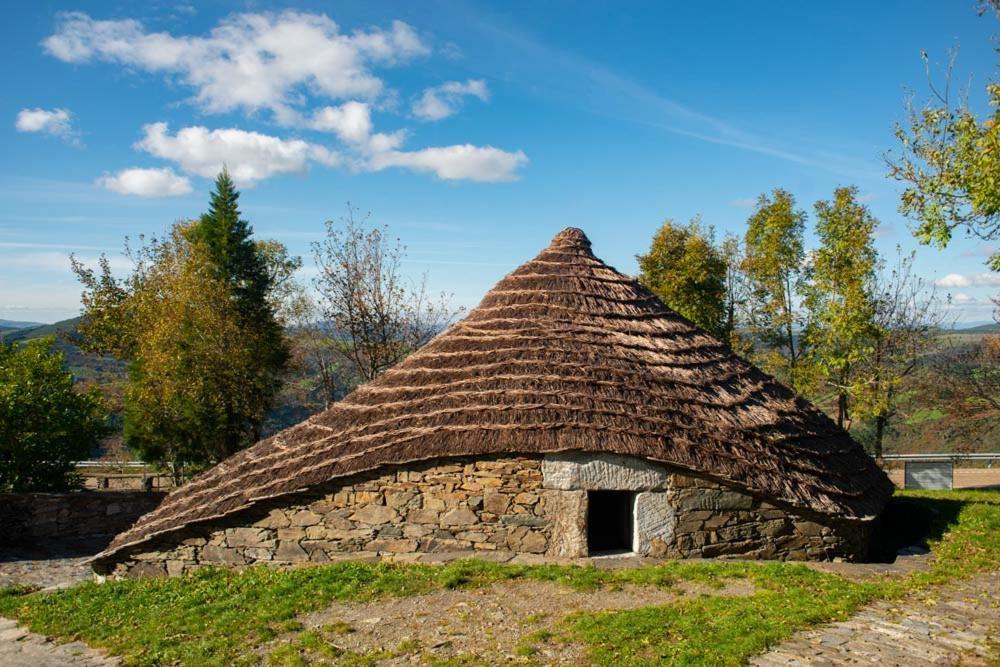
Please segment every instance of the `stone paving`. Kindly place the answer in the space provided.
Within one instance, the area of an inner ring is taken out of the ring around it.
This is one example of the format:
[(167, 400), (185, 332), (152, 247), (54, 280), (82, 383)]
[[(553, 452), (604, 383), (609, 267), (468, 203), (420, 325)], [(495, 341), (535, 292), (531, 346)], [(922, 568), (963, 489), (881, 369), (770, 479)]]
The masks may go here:
[(837, 667), (845, 665), (878, 665), (882, 667), (919, 667), (927, 665), (1000, 665), (1000, 572), (994, 571), (960, 582), (926, 590), (902, 600), (880, 602), (867, 607), (846, 621), (831, 624), (799, 634), (750, 662), (757, 667)]
[(65, 587), (94, 577), (89, 565), (83, 565), (86, 556), (53, 557), (43, 554), (25, 552), (17, 554), (5, 553), (0, 556), (0, 587), (5, 587), (18, 585), (36, 587), (44, 589)]
[(109, 667), (119, 665), (119, 661), (106, 656), (78, 641), (64, 644), (59, 644), (39, 635), (27, 632), (13, 621), (0, 617), (0, 665), (7, 667)]

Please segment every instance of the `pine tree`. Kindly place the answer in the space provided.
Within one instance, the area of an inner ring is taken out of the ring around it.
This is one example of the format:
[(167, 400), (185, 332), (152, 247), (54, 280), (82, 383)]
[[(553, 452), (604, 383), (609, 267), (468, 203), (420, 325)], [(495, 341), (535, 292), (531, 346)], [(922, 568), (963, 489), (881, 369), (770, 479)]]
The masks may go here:
[[(269, 394), (265, 403), (269, 403), (280, 387), (280, 378), (289, 360), (289, 352), (281, 326), (276, 317), (269, 295), (274, 285), (268, 269), (267, 256), (253, 239), (253, 228), (242, 218), (239, 208), (239, 193), (227, 170), (224, 168), (215, 181), (215, 189), (211, 195), (208, 210), (190, 229), (188, 238), (194, 244), (201, 246), (218, 279), (228, 285), (245, 327), (250, 328), (260, 343), (258, 351), (260, 384)], [(241, 417), (234, 414), (230, 445), (234, 452), (239, 446)], [(252, 437), (256, 439), (259, 435), (263, 413), (251, 422)]]
[(126, 245), (126, 252), (136, 266), (124, 281), (113, 277), (108, 261), (102, 258), (99, 274), (74, 260), (73, 267), (84, 286), (84, 318), (80, 330), (85, 350), (112, 354), (129, 362), (129, 383), (125, 396), (124, 433), (126, 442), (150, 462), (170, 463), (177, 467), (197, 467), (216, 462), (259, 439), (264, 416), (278, 392), (289, 355), (281, 322), (275, 314), (281, 300), (281, 285), (301, 263), (274, 241), (254, 242), (250, 225), (239, 216), (238, 193), (225, 170), (217, 179), (208, 212), (195, 221), (177, 223), (167, 238), (151, 240), (134, 251)]

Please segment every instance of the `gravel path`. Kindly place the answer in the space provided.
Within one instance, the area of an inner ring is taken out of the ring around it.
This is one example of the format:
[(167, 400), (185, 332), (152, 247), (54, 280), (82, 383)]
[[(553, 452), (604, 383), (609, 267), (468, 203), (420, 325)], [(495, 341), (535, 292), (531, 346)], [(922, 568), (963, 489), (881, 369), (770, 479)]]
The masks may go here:
[(904, 599), (873, 604), (847, 620), (799, 634), (750, 662), (757, 667), (798, 666), (835, 667), (845, 665), (877, 665), (881, 667), (920, 667), (926, 665), (1000, 665), (1000, 572), (993, 571), (965, 581), (930, 589)]

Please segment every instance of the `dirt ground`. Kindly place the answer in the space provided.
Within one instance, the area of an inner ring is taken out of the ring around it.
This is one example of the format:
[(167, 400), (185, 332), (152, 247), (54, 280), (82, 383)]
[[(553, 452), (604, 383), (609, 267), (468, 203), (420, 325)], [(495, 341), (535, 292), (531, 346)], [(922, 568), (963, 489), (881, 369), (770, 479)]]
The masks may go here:
[[(305, 629), (318, 631), (330, 659), (343, 652), (372, 656), (379, 653), (379, 665), (421, 664), (430, 661), (452, 661), (494, 665), (513, 664), (527, 660), (548, 665), (575, 665), (584, 663), (583, 647), (561, 640), (560, 620), (572, 612), (636, 608), (671, 603), (682, 597), (703, 594), (741, 596), (754, 594), (753, 584), (743, 581), (732, 581), (719, 590), (685, 582), (669, 588), (626, 586), (616, 590), (603, 590), (598, 593), (575, 590), (549, 582), (517, 581), (501, 583), (477, 590), (449, 590), (423, 595), (365, 604), (337, 604), (302, 619)], [(294, 650), (302, 650), (310, 661), (323, 661), (323, 653), (295, 643), (296, 633), (270, 643), (261, 653), (267, 656), (285, 645)]]

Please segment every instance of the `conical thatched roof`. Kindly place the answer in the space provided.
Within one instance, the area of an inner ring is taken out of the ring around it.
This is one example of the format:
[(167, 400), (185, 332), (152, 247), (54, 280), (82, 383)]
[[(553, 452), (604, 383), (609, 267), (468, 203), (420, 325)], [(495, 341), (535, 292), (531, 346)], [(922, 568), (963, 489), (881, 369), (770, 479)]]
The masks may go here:
[(116, 539), (98, 559), (161, 534), (241, 510), (263, 500), (303, 490), (342, 476), (383, 466), (446, 456), (583, 450), (641, 457), (689, 470), (746, 489), (793, 508), (848, 519), (877, 516), (892, 491), (888, 479), (854, 441), (821, 412), (664, 305), (642, 285), (596, 259), (582, 230), (569, 228), (557, 234), (547, 249), (500, 281), (473, 312), (398, 365), (323, 412), (233, 456), (171, 493), (158, 508)]

